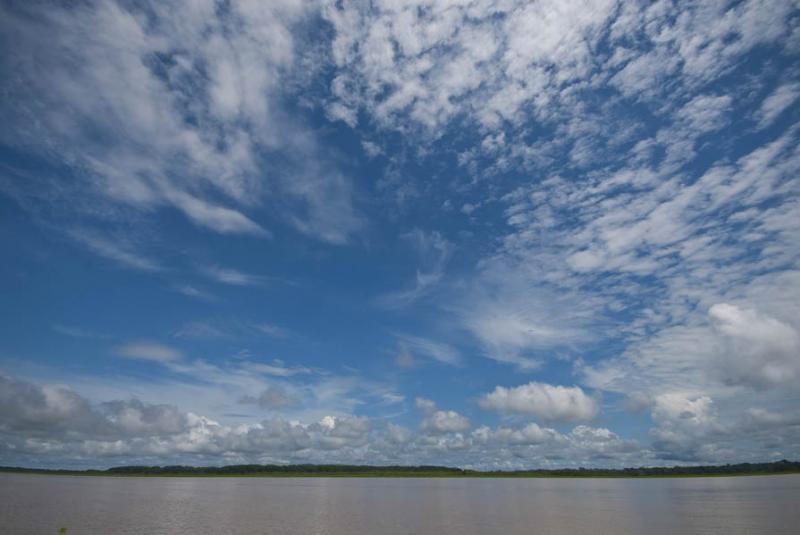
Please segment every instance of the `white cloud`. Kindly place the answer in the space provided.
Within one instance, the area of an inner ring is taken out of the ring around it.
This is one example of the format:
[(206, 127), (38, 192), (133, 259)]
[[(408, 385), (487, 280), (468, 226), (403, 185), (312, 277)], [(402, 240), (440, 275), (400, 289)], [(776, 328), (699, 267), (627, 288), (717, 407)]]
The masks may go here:
[(383, 153), (382, 147), (376, 143), (365, 139), (362, 143), (362, 147), (364, 151), (369, 157), (373, 158)]
[(482, 408), (503, 413), (531, 414), (547, 420), (556, 421), (575, 421), (590, 420), (596, 416), (599, 411), (599, 407), (596, 401), (585, 394), (581, 388), (576, 386), (572, 387), (556, 386), (543, 383), (533, 382), (510, 388), (498, 386), (491, 392), (484, 395), (479, 399), (479, 404)]
[(437, 410), (427, 415), (423, 420), (420, 427), (424, 432), (436, 434), (449, 433), (456, 433), (465, 431), (469, 429), (471, 425), (469, 419), (454, 411), (450, 410)]
[(114, 261), (129, 268), (149, 272), (162, 271), (162, 267), (157, 261), (150, 258), (137, 249), (128, 239), (116, 237), (112, 238), (106, 237), (98, 233), (84, 229), (68, 231), (69, 236), (82, 244), (96, 254)]
[(759, 429), (780, 428), (790, 426), (796, 426), (800, 425), (800, 414), (796, 411), (789, 413), (779, 413), (760, 408), (751, 408), (746, 411), (745, 418), (749, 420), (750, 425), (755, 429)]
[[(792, 1), (620, 2), (323, 3), (323, 15), (333, 26), (331, 92), (309, 104), (352, 126), (369, 122), (371, 140), (361, 144), (371, 158), (388, 149), (382, 130), (398, 131), (411, 160), (461, 166), (447, 176), (445, 207), (462, 207), (463, 235), (415, 230), (405, 237), (419, 257), (408, 285), (377, 299), (393, 309), (436, 302), (442, 318), (433, 333), (468, 332), (486, 357), (530, 371), (550, 360), (575, 367), (584, 386), (626, 395), (635, 408), (651, 408), (655, 453), (639, 449), (639, 459), (730, 459), (746, 450), (733, 442), (732, 430), (787, 426), (800, 375), (797, 170), (800, 166), (796, 124), (775, 132), (798, 97), (797, 84), (766, 68), (754, 77), (744, 54), (764, 44), (786, 62), (780, 47), (792, 42)], [(39, 13), (38, 7), (0, 8), (3, 42), (13, 43), (1, 66), (16, 75), (0, 82), (7, 99), (0, 116), (11, 128), (3, 143), (70, 164), (75, 181), (35, 175), (30, 181), (0, 177), (0, 187), (27, 207), (33, 197), (48, 207), (65, 207), (127, 230), (161, 210), (176, 209), (197, 226), (221, 233), (267, 236), (276, 218), (326, 242), (347, 243), (364, 225), (353, 206), (354, 185), (320, 146), (315, 134), (283, 114), (283, 87), (306, 94), (296, 60), (303, 44), (294, 37), (313, 5), (197, 2), (192, 7), (152, 3), (146, 18), (134, 7), (113, 1)], [(274, 385), (299, 403), (306, 425), (278, 421), (238, 430), (194, 415), (194, 432), (216, 437), (195, 451), (256, 452), (261, 444), (291, 453), (336, 445), (332, 432), (360, 437), (347, 447), (364, 448), (365, 422), (343, 420), (369, 400), (376, 406), (403, 398), (387, 385), (359, 385), (361, 377), (319, 377), (308, 368), (273, 361), (231, 364), (184, 360), (152, 347), (131, 350), (131, 357), (161, 361), (176, 374), (255, 402)], [(395, 444), (379, 458), (425, 459), (447, 451), (464, 462), (548, 462), (560, 453), (582, 459), (626, 459), (632, 445), (608, 429), (579, 426), (565, 434), (537, 426), (480, 428), (467, 435), (462, 415), (419, 401), (426, 436), (418, 439), (399, 427), (376, 439)], [(580, 388), (532, 383), (515, 388), (498, 387), (480, 400), (488, 408), (558, 420), (587, 420), (598, 413), (597, 403)], [(168, 272), (150, 243), (124, 232), (80, 229), (67, 233), (98, 255), (143, 272)], [(454, 365), (462, 361), (459, 350), (435, 340), (399, 334), (399, 365), (411, 366), (423, 357)], [(440, 207), (435, 179), (404, 176), (400, 162), (391, 161), (397, 198), (411, 191)], [(264, 284), (268, 278), (214, 265), (202, 272), (213, 281), (240, 286)], [(475, 260), (474, 272), (446, 277), (457, 239), (470, 233), (464, 260)], [(82, 405), (62, 389), (48, 393), (67, 408)], [(791, 445), (792, 431), (781, 431), (773, 441)], [(138, 426), (135, 411), (126, 420)]]
[(177, 361), (181, 359), (183, 355), (181, 351), (171, 347), (156, 343), (146, 342), (133, 342), (114, 348), (115, 354), (126, 358), (143, 360), (147, 360), (166, 363)]
[(683, 393), (672, 392), (657, 396), (654, 401), (653, 418), (657, 421), (680, 422), (686, 425), (697, 427), (709, 427), (714, 421), (712, 410), (712, 400), (707, 396), (692, 398)]
[(585, 383), (593, 387), (624, 393), (635, 391), (646, 397), (676, 391), (692, 392), (696, 395), (710, 395), (734, 405), (753, 403), (770, 391), (781, 397), (793, 391), (798, 370), (796, 305), (798, 272), (768, 274), (751, 279), (748, 285), (736, 288), (728, 297), (728, 302), (715, 302), (716, 292), (709, 296), (699, 295), (707, 304), (685, 317), (682, 323), (665, 326), (647, 336), (638, 338), (619, 358), (610, 359), (598, 365), (586, 366), (581, 370)]
[(417, 397), (415, 400), (415, 404), (416, 408), (426, 414), (434, 412), (436, 408), (436, 404), (431, 400), (424, 398)]
[[(775, 433), (776, 427), (799, 429), (797, 415), (783, 415), (763, 409), (748, 409), (733, 427), (720, 424), (711, 398), (676, 393), (656, 398), (652, 416), (659, 426), (652, 432), (656, 448), (651, 450), (608, 429), (579, 425), (565, 433), (529, 422), (518, 426), (480, 427), (469, 432), (464, 417), (450, 411), (438, 411), (433, 403), (422, 401), (429, 424), (418, 433), (394, 423), (379, 424), (377, 420), (351, 414), (324, 413), (316, 417), (290, 420), (281, 415), (246, 423), (228, 424), (165, 404), (152, 404), (136, 400), (91, 402), (66, 386), (36, 384), (0, 375), (0, 444), (9, 462), (28, 464), (45, 455), (64, 466), (103, 466), (118, 464), (207, 464), (210, 459), (223, 459), (227, 463), (256, 463), (323, 462), (357, 463), (368, 457), (376, 464), (445, 464), (476, 468), (514, 469), (535, 467), (620, 466), (663, 463), (664, 459), (681, 462), (712, 461), (711, 455), (723, 455), (714, 461), (768, 458), (782, 436)], [(731, 448), (731, 429), (744, 430), (763, 445)]]
[(195, 339), (211, 339), (228, 337), (230, 333), (216, 325), (210, 322), (202, 321), (192, 321), (184, 324), (173, 334), (176, 338)]
[[(770, 3), (769, 9), (761, 0), (753, 0), (734, 5), (724, 1), (674, 4), (603, 1), (602, 2), (562, 1), (434, 4), (426, 2), (384, 3), (373, 5), (324, 3), (323, 13), (336, 32), (330, 49), (338, 70), (330, 89), (336, 99), (335, 109), (353, 125), (356, 110), (365, 110), (378, 125), (405, 130), (424, 129), (438, 137), (446, 126), (464, 119), (490, 131), (526, 122), (553, 123), (585, 111), (585, 103), (576, 105), (575, 91), (605, 87), (618, 89), (624, 96), (654, 104), (692, 90), (734, 68), (737, 58), (759, 44), (773, 42), (787, 34), (791, 2)], [(697, 119), (707, 115), (709, 108), (697, 107)], [(606, 36), (607, 53), (598, 44)]]
[(535, 423), (529, 423), (520, 428), (499, 427), (493, 430), (488, 427), (484, 426), (475, 430), (472, 434), (475, 438), (481, 441), (485, 441), (514, 446), (526, 445), (535, 445), (551, 443), (566, 442), (565, 437), (555, 430), (550, 428), (543, 428)]
[[(653, 407), (659, 396), (679, 395), (691, 401), (710, 399), (726, 420), (769, 396), (773, 408), (786, 405), (797, 373), (797, 268), (800, 255), (796, 240), (798, 151), (796, 125), (753, 141), (751, 119), (764, 129), (791, 107), (797, 94), (793, 82), (773, 87), (775, 73), (767, 68), (756, 75), (744, 68), (746, 54), (764, 45), (789, 62), (792, 2), (724, 1), (703, 2), (525, 3), (434, 5), (421, 10), (417, 4), (327, 5), (325, 13), (336, 31), (331, 53), (338, 68), (331, 90), (340, 103), (381, 129), (401, 131), (404, 139), (446, 151), (459, 150), (456, 160), (467, 177), (455, 183), (466, 193), (461, 199), (449, 191), (446, 206), (496, 205), (504, 210), (506, 230), (498, 240), (491, 217), (480, 218), (472, 229), (501, 243), (479, 259), (475, 273), (455, 282), (440, 309), (474, 337), (487, 357), (529, 370), (555, 359), (572, 362), (586, 386), (635, 396), (636, 408)], [(686, 456), (730, 454), (701, 443), (685, 424), (654, 424), (661, 454)], [(503, 190), (510, 174), (520, 174), (522, 185), (508, 193)], [(673, 423), (664, 406), (652, 415)], [(453, 143), (450, 134), (456, 129), (466, 133)], [(736, 313), (713, 307), (725, 303), (736, 308)], [(768, 93), (760, 108), (754, 97)]]
[(800, 84), (796, 83), (786, 83), (776, 88), (762, 103), (759, 110), (754, 114), (760, 129), (766, 128), (772, 124), (785, 110), (789, 108), (800, 95)]
[(201, 300), (209, 301), (214, 299), (214, 296), (210, 294), (203, 290), (197, 288), (189, 284), (179, 284), (173, 287), (173, 289), (181, 294)]
[(112, 401), (93, 404), (66, 387), (35, 384), (0, 376), (0, 432), (5, 446), (14, 449), (16, 456), (49, 454), (68, 458), (73, 462), (88, 459), (97, 466), (99, 457), (133, 459), (142, 457), (170, 459), (195, 455), (203, 457), (224, 455), (228, 459), (290, 459), (294, 456), (319, 460), (345, 450), (351, 456), (368, 442), (371, 426), (367, 418), (347, 415), (339, 416), (327, 415), (312, 423), (289, 422), (279, 417), (252, 424), (229, 426), (192, 413), (183, 413), (173, 406), (147, 404), (135, 399), (128, 401)]
[(398, 352), (394, 358), (394, 362), (397, 367), (408, 369), (416, 367), (416, 360), (413, 354), (405, 347), (401, 346)]
[(291, 330), (288, 329), (279, 325), (268, 323), (263, 323), (255, 325), (256, 329), (271, 337), (276, 338), (288, 338), (291, 334)]
[(719, 303), (710, 307), (709, 314), (717, 330), (722, 336), (722, 353), (717, 363), (721, 375), (728, 381), (766, 387), (781, 384), (795, 384), (800, 377), (800, 335), (795, 328), (774, 318), (749, 309), (743, 309), (731, 304)]
[(312, 373), (312, 370), (306, 367), (300, 366), (291, 367), (287, 366), (281, 361), (273, 361), (272, 365), (258, 362), (243, 362), (241, 365), (242, 369), (262, 374), (279, 377), (288, 377), (300, 374), (307, 374)]
[(210, 266), (202, 269), (202, 273), (208, 277), (220, 283), (236, 286), (251, 286), (263, 284), (267, 278), (260, 276), (242, 272), (235, 269), (216, 266)]
[(542, 266), (535, 257), (520, 262), (503, 254), (499, 254), (484, 261), (467, 291), (460, 293), (452, 307), (466, 328), (481, 344), (485, 356), (500, 362), (511, 363), (524, 370), (534, 370), (542, 364), (543, 356), (581, 346), (592, 338), (589, 326), (596, 321), (596, 310), (588, 298), (581, 298), (568, 288), (556, 289), (541, 273)]
[[(212, 320), (194, 320), (185, 323), (172, 334), (177, 338), (198, 339), (215, 339), (245, 337), (256, 335), (265, 335), (271, 338), (280, 339), (286, 339), (292, 335), (292, 331), (285, 327), (269, 323), (250, 322), (231, 318), (225, 319), (216, 318)], [(262, 279), (259, 277), (225, 269), (223, 274), (217, 273), (216, 275), (226, 279), (230, 284), (241, 285), (248, 283), (258, 284)]]
[(635, 441), (623, 439), (618, 435), (606, 428), (594, 428), (584, 425), (578, 425), (571, 431), (568, 438), (574, 449), (581, 454), (600, 459), (606, 460), (620, 458), (628, 458), (632, 455), (641, 455), (641, 446)]
[(660, 451), (659, 455), (665, 458), (689, 460), (710, 460), (717, 447), (715, 439), (727, 431), (719, 422), (712, 399), (707, 396), (697, 396), (677, 391), (660, 395), (655, 398), (651, 416), (657, 425), (650, 432), (654, 439), (654, 448)]
[[(15, 76), (3, 78), (4, 107), (0, 110), (4, 123), (16, 125), (14, 137), (4, 136), (4, 141), (22, 152), (39, 155), (68, 168), (75, 180), (66, 181), (41, 175), (29, 184), (3, 184), (14, 196), (48, 200), (57, 197), (64, 212), (128, 222), (172, 206), (199, 227), (220, 233), (269, 237), (269, 232), (255, 218), (255, 212), (275, 214), (305, 233), (328, 242), (343, 243), (362, 226), (353, 206), (351, 181), (336, 171), (332, 158), (319, 147), (313, 132), (285, 114), (284, 92), (299, 85), (309, 65), (297, 70), (304, 43), (294, 38), (316, 5), (291, 2), (264, 4), (235, 0), (220, 10), (213, 1), (190, 2), (175, 0), (134, 4), (116, 1), (44, 8), (35, 4), (3, 7), (2, 12), (4, 43), (15, 42), (14, 50), (4, 57), (4, 68), (13, 69)], [(106, 246), (92, 248), (140, 270), (154, 266), (109, 251)]]
[(423, 432), (434, 435), (438, 435), (450, 433), (460, 433), (468, 430), (471, 426), (469, 419), (455, 411), (449, 410), (438, 410), (436, 403), (431, 400), (424, 398), (418, 397), (414, 400), (416, 408), (423, 413), (424, 417), (419, 427)]
[(482, 125), (495, 125), (501, 120), (519, 120), (524, 106), (529, 103), (543, 111), (549, 102), (546, 90), (588, 74), (592, 67), (591, 50), (615, 4), (610, 1), (589, 5), (581, 1), (570, 2), (506, 3), (487, 6), (480, 4), (428, 5), (425, 1), (396, 5), (388, 3), (371, 6), (326, 4), (323, 13), (336, 31), (331, 53), (339, 70), (331, 89), (341, 106), (350, 110), (364, 107), (380, 124), (401, 125), (409, 121), (435, 132), (462, 113), (475, 113)]
[(413, 435), (411, 431), (405, 427), (390, 423), (387, 426), (387, 431), (389, 440), (394, 443), (399, 444), (405, 444), (411, 441), (413, 437)]
[(426, 296), (443, 278), (446, 266), (452, 254), (454, 247), (452, 243), (446, 239), (438, 232), (427, 233), (416, 228), (415, 230), (402, 236), (415, 250), (419, 258), (420, 265), (417, 269), (415, 280), (412, 286), (407, 289), (387, 293), (378, 297), (378, 304), (390, 309), (397, 309), (405, 307)]
[(168, 196), (176, 206), (197, 224), (224, 234), (233, 234), (237, 233), (252, 234), (259, 236), (269, 236), (268, 232), (256, 223), (239, 212), (225, 207), (212, 205), (205, 201), (181, 192), (172, 192)]
[(82, 339), (105, 339), (109, 338), (109, 335), (96, 332), (77, 327), (59, 324), (54, 324), (52, 327), (54, 331), (66, 336)]
[(730, 111), (732, 103), (731, 97), (726, 95), (719, 96), (709, 95), (700, 95), (695, 97), (676, 113), (676, 117), (687, 127), (698, 132), (703, 133), (717, 130), (726, 125), (728, 120), (727, 115)]
[(279, 409), (296, 403), (296, 400), (291, 397), (284, 389), (278, 386), (269, 386), (257, 396), (244, 396), (240, 399), (240, 403), (247, 404), (255, 404), (264, 409)]
[(113, 440), (130, 435), (162, 436), (182, 432), (186, 425), (186, 416), (172, 406), (147, 404), (137, 400), (104, 402), (94, 407), (84, 398), (67, 387), (56, 385), (39, 385), (0, 375), (0, 432), (8, 432), (46, 439), (51, 438), (87, 437)]
[(421, 337), (404, 334), (396, 334), (401, 348), (401, 354), (410, 353), (412, 360), (415, 355), (427, 357), (447, 365), (459, 365), (462, 361), (461, 356), (456, 349), (446, 344)]

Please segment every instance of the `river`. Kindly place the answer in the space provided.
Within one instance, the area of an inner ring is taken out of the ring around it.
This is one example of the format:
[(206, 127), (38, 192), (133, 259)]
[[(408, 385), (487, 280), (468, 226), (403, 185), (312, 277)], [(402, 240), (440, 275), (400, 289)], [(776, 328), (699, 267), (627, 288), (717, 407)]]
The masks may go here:
[(14, 534), (55, 534), (64, 526), (69, 534), (295, 534), (299, 535), (406, 534), (457, 535), (482, 534), (622, 534), (632, 533), (797, 534), (800, 524), (800, 475), (703, 478), (606, 479), (291, 478), (184, 478), (86, 477), (0, 474), (0, 532)]

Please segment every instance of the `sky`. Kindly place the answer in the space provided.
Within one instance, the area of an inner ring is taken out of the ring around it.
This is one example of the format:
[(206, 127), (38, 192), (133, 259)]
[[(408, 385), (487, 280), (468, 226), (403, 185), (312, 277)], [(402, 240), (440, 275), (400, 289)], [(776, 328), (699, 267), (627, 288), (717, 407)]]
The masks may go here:
[(136, 0), (3, 1), (0, 8), (0, 465), (100, 468), (128, 464), (344, 463), (443, 465), (487, 469), (700, 464), (800, 459), (800, 5), (795, 1), (435, 0), (309, 1), (271, 0)]

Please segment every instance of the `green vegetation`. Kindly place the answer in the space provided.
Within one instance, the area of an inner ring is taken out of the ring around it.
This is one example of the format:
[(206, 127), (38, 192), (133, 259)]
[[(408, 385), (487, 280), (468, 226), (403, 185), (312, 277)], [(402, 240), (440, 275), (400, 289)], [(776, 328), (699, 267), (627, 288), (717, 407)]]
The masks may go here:
[(235, 465), (216, 467), (168, 466), (125, 466), (110, 468), (106, 470), (59, 470), (13, 467), (0, 467), (0, 472), (64, 475), (99, 476), (156, 476), (179, 477), (222, 477), (226, 476), (247, 477), (507, 477), (678, 477), (756, 475), (800, 473), (800, 463), (784, 460), (770, 463), (749, 463), (703, 466), (647, 467), (616, 469), (546, 469), (511, 471), (480, 471), (438, 466), (391, 466), (299, 464), (295, 465)]

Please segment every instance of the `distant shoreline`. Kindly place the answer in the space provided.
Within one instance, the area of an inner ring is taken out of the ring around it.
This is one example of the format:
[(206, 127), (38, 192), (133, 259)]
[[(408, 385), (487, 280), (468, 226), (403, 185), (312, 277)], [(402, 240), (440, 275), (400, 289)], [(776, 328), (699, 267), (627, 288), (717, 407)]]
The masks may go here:
[(266, 477), (276, 478), (297, 477), (363, 478), (525, 478), (660, 478), (723, 477), (800, 474), (800, 462), (782, 461), (770, 463), (743, 463), (731, 465), (648, 467), (613, 469), (564, 469), (501, 471), (462, 470), (457, 468), (434, 466), (375, 466), (353, 465), (237, 465), (217, 467), (168, 466), (127, 466), (110, 468), (105, 470), (78, 470), (13, 467), (0, 467), (0, 473), (97, 477)]
[(489, 474), (449, 475), (419, 474), (410, 475), (402, 474), (356, 474), (344, 473), (322, 474), (310, 474), (306, 473), (298, 474), (120, 474), (106, 473), (101, 471), (95, 472), (82, 471), (73, 473), (57, 471), (0, 470), (0, 476), (4, 474), (40, 476), (75, 477), (120, 478), (199, 478), (212, 479), (216, 478), (271, 479), (312, 478), (373, 479), (678, 479), (701, 478), (722, 478), (768, 476), (800, 475), (800, 471), (786, 472), (765, 472), (722, 474), (645, 475), (523, 475)]

